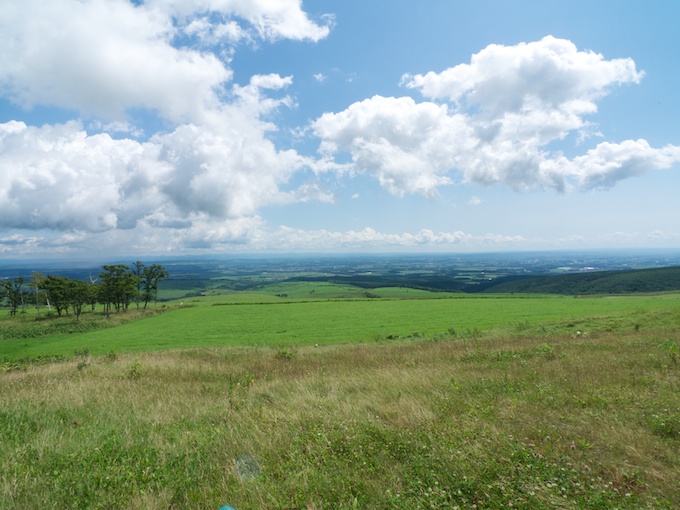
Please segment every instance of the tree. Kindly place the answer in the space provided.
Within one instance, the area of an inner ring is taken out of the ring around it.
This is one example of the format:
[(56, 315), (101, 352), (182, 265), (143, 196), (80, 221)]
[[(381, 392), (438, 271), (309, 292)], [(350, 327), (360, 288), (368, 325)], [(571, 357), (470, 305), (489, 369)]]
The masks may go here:
[(41, 283), (41, 287), (45, 292), (48, 303), (56, 309), (58, 315), (61, 316), (64, 310), (67, 316), (70, 303), (69, 288), (69, 279), (61, 276), (48, 275)]
[(4, 280), (2, 281), (0, 281), (0, 304), (5, 298), (7, 293), (6, 288), (4, 284)]
[(156, 300), (158, 291), (158, 285), (160, 281), (169, 276), (169, 272), (164, 269), (160, 264), (152, 264), (151, 266), (144, 268), (141, 281), (142, 297), (144, 300), (144, 309), (146, 309), (148, 303), (151, 299)]
[(142, 294), (142, 287), (143, 275), (146, 268), (143, 262), (138, 261), (133, 262), (131, 271), (136, 279), (136, 284), (137, 294), (134, 299), (138, 310), (140, 306), (140, 301)]
[(77, 321), (78, 321), (81, 314), (83, 305), (90, 301), (92, 290), (92, 285), (84, 281), (71, 279), (67, 281), (67, 288), (68, 300), (72, 308)]
[(17, 315), (17, 310), (19, 305), (24, 306), (24, 299), (23, 286), (26, 279), (22, 277), (16, 277), (11, 280), (7, 279), (2, 280), (2, 285), (10, 310), (10, 315)]
[(136, 293), (136, 277), (129, 271), (130, 269), (127, 265), (121, 264), (101, 266), (104, 271), (99, 275), (102, 281), (100, 288), (100, 301), (104, 304), (106, 315), (108, 318), (112, 304), (117, 312), (126, 311), (131, 301), (134, 297)]
[(96, 305), (99, 301), (100, 291), (100, 287), (96, 282), (91, 281), (88, 285), (88, 303), (91, 308), (91, 312), (95, 312)]
[(44, 293), (41, 292), (42, 284), (45, 280), (45, 276), (41, 273), (37, 272), (33, 272), (29, 281), (28, 286), (32, 288), (34, 292), (35, 297), (35, 301), (37, 312), (38, 317), (40, 317), (40, 307)]

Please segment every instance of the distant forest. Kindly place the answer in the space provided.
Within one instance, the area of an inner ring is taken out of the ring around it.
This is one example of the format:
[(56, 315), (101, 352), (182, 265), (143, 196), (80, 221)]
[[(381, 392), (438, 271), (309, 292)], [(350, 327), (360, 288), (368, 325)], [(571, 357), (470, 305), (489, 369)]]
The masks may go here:
[(668, 267), (636, 270), (614, 271), (604, 271), (546, 276), (515, 276), (498, 279), (491, 285), (485, 288), (484, 292), (507, 293), (537, 293), (574, 295), (587, 294), (609, 294), (647, 292), (673, 291), (680, 290), (680, 267)]
[(289, 281), (326, 281), (332, 283), (353, 285), (368, 289), (391, 286), (401, 286), (434, 291), (477, 293), (533, 293), (570, 295), (591, 294), (616, 294), (627, 293), (673, 291), (680, 290), (680, 267), (668, 267), (636, 270), (603, 271), (549, 275), (510, 275), (487, 281), (466, 282), (456, 278), (456, 274), (410, 275), (373, 275), (303, 276), (289, 279)]

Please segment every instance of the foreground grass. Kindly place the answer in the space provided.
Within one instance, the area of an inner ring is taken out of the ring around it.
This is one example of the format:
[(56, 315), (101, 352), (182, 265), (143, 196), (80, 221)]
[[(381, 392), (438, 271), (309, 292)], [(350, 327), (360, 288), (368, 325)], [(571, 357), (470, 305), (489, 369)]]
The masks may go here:
[(680, 379), (678, 330), (643, 328), (625, 333), (594, 333), (587, 336), (491, 335), (435, 341), (418, 340), (298, 348), (224, 347), (94, 358), (84, 354), (75, 360), (0, 373), (0, 508), (52, 508), (215, 509), (228, 503), (238, 509), (445, 508), (680, 508)]

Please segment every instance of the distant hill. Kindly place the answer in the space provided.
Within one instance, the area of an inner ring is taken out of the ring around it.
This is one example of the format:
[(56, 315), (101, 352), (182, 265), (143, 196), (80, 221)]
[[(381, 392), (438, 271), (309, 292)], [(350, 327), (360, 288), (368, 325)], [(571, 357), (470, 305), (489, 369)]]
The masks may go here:
[(680, 290), (680, 266), (634, 270), (618, 270), (572, 273), (553, 275), (510, 275), (487, 281), (478, 280), (466, 281), (457, 279), (455, 274), (414, 275), (378, 274), (310, 276), (300, 276), (287, 279), (289, 281), (325, 282), (343, 285), (351, 285), (368, 289), (380, 287), (399, 286), (434, 291), (477, 293), (529, 293), (573, 295), (582, 294), (613, 294), (643, 292), (656, 292)]
[(326, 282), (341, 285), (351, 285), (366, 289), (370, 289), (382, 287), (405, 287), (436, 292), (466, 292), (469, 286), (465, 281), (456, 280), (454, 275), (442, 274), (428, 275), (416, 274), (418, 275), (378, 274), (360, 274), (358, 275), (307, 276), (292, 277), (286, 280), (290, 282)]
[(575, 295), (580, 294), (610, 294), (644, 292), (655, 292), (680, 290), (680, 267), (666, 267), (649, 269), (614, 271), (604, 271), (544, 276), (507, 276), (481, 286), (476, 290), (489, 293), (535, 293)]

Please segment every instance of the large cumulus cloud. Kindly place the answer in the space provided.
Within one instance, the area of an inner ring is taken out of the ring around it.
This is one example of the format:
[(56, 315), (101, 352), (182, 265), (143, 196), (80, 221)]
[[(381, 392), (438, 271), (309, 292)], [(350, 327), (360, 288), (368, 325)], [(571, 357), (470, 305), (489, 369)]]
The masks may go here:
[[(131, 140), (115, 141), (107, 134), (88, 136), (76, 122), (60, 125), (37, 128), (15, 121), (0, 125), (0, 163), (3, 169), (3, 177), (0, 181), (0, 225), (4, 227), (38, 229), (43, 228), (66, 229), (72, 228), (93, 231), (106, 230), (117, 226), (116, 210), (124, 199), (124, 181), (139, 158), (144, 158), (144, 146)], [(136, 179), (141, 182), (145, 179), (141, 173)]]
[[(313, 23), (301, 8), (300, 0), (285, 0), (245, 2), (232, 0), (149, 0), (138, 5), (127, 0), (24, 0), (20, 2), (4, 2), (0, 15), (0, 92), (22, 106), (49, 105), (76, 110), (85, 115), (121, 116), (132, 108), (155, 110), (164, 118), (179, 122), (200, 120), (206, 113), (219, 106), (225, 83), (231, 79), (228, 47), (253, 32), (249, 39), (258, 37), (270, 39), (285, 38), (318, 40), (328, 35), (329, 27)], [(211, 33), (213, 46), (192, 43), (192, 37), (204, 36)]]
[[(76, 244), (81, 233), (128, 232), (135, 229), (153, 240), (152, 231), (169, 231), (158, 234), (169, 247), (181, 241), (189, 244), (241, 242), (262, 224), (256, 212), (265, 205), (305, 200), (316, 191), (307, 184), (283, 192), (282, 188), (296, 172), (309, 166), (309, 160), (292, 150), (279, 150), (267, 137), (276, 127), (267, 117), (278, 109), (294, 105), (285, 92), (293, 78), (276, 75), (254, 75), (246, 85), (233, 84), (230, 58), (236, 44), (284, 38), (316, 41), (328, 35), (330, 17), (314, 23), (303, 10), (299, 0), (241, 2), (230, 0), (151, 0), (140, 2), (124, 0), (29, 0), (6, 4), (0, 11), (0, 96), (24, 108), (54, 107), (63, 112), (77, 112), (79, 119), (37, 127), (15, 119), (0, 124), (0, 229), (71, 232), (69, 239)], [(137, 112), (152, 113), (160, 120), (161, 132), (145, 134), (135, 123)], [(42, 238), (15, 234), (3, 237), (14, 244), (23, 238), (31, 246)], [(119, 137), (131, 133), (136, 139)]]
[(190, 120), (216, 104), (216, 93), (219, 86), (231, 78), (231, 71), (214, 54), (174, 47), (171, 42), (176, 30), (169, 16), (157, 10), (139, 7), (123, 0), (91, 1), (56, 0), (48, 2), (28, 0), (4, 5), (0, 17), (0, 42), (4, 48), (0, 53), (0, 87), (8, 98), (23, 106), (50, 105), (75, 110), (87, 116), (121, 117), (130, 108), (143, 108), (157, 111), (164, 117), (177, 121)]
[[(200, 218), (210, 218), (217, 222), (255, 216), (259, 208), (265, 205), (291, 201), (291, 193), (279, 189), (294, 173), (307, 165), (307, 160), (294, 151), (279, 151), (263, 134), (257, 126), (246, 128), (248, 120), (244, 118), (239, 130), (226, 121), (224, 126), (181, 124), (171, 132), (158, 134), (144, 142), (128, 139), (114, 139), (107, 134), (88, 135), (79, 122), (33, 127), (17, 121), (0, 124), (0, 163), (3, 169), (3, 178), (0, 182), (0, 227), (10, 228), (80, 230), (94, 232), (117, 228), (135, 228), (140, 221), (152, 222), (157, 227), (190, 227)], [(297, 194), (299, 200), (304, 200), (304, 187)]]
[(572, 160), (551, 149), (550, 144), (576, 134), (583, 138), (592, 127), (587, 117), (597, 112), (597, 100), (607, 95), (613, 87), (638, 83), (643, 76), (631, 59), (605, 59), (601, 54), (578, 50), (572, 42), (548, 36), (539, 41), (512, 46), (490, 45), (472, 57), (470, 64), (461, 64), (438, 73), (403, 76), (402, 85), (419, 92), (429, 101), (416, 102), (409, 97), (391, 98), (377, 96), (354, 104), (342, 112), (325, 114), (313, 123), (314, 132), (322, 140), (321, 151), (328, 156), (347, 151), (358, 170), (373, 174), (391, 192), (398, 195), (409, 192), (432, 194), (441, 185), (456, 179), (485, 185), (503, 183), (519, 190), (530, 188), (550, 188), (562, 191), (575, 187), (585, 190), (612, 186), (619, 180), (650, 170), (668, 168), (680, 161), (680, 147), (653, 148), (644, 140), (602, 143)]

